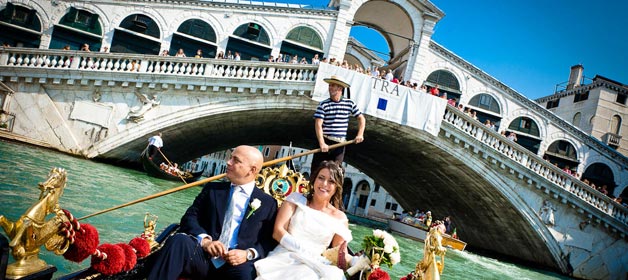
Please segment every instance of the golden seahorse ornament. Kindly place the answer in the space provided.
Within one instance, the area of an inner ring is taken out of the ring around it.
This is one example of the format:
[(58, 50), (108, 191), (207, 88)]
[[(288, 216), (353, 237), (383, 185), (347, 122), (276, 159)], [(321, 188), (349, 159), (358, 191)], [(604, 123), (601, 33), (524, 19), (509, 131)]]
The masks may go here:
[[(53, 168), (50, 172), (46, 181), (39, 183), (40, 194), (39, 199), (15, 222), (9, 220), (4, 216), (0, 214), (0, 224), (10, 239), (9, 245), (11, 249), (15, 262), (11, 264), (7, 267), (6, 275), (12, 278), (22, 277), (45, 269), (49, 267), (43, 260), (39, 259), (40, 246), (45, 245), (46, 249), (60, 255), (64, 253), (68, 248), (70, 244), (69, 240), (58, 232), (63, 223), (68, 222), (68, 219), (59, 205), (59, 200), (63, 193), (67, 180), (67, 172), (61, 168)], [(46, 218), (51, 214), (55, 215), (46, 220)]]

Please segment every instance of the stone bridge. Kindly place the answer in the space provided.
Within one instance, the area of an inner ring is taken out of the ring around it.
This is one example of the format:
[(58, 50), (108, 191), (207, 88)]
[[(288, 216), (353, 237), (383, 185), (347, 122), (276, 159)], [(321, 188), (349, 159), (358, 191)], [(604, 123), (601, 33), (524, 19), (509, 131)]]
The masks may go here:
[[(316, 148), (312, 117), (317, 102), (311, 99), (318, 67), (306, 65), (163, 57), (138, 55), (70, 52), (16, 48), (0, 52), (0, 63), (3, 122), (8, 124), (0, 133), (2, 137), (15, 139), (94, 159), (120, 163), (133, 163), (146, 145), (146, 139), (157, 131), (164, 132), (165, 150), (173, 161), (181, 162), (241, 144), (262, 145), (292, 145), (305, 148)], [(438, 137), (421, 130), (367, 115), (366, 142), (348, 147), (346, 161), (375, 179), (406, 209), (430, 209), (437, 213), (448, 213), (455, 217), (459, 235), (472, 248), (486, 250), (588, 279), (620, 279), (628, 273), (628, 210), (546, 161), (452, 107), (447, 107)], [(541, 218), (542, 207), (554, 214), (554, 224)]]

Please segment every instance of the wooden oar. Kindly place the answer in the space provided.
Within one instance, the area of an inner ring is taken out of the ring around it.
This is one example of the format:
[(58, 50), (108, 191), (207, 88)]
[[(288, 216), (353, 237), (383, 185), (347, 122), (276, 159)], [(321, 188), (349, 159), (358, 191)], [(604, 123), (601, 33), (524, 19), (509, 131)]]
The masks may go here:
[[(174, 166), (169, 160), (163, 153), (160, 149), (157, 149), (164, 159), (168, 162), (169, 166)], [(174, 170), (174, 171), (177, 175), (184, 183), (184, 184), (188, 184), (183, 177), (178, 171), (179, 170)], [(171, 173), (167, 172), (165, 173), (169, 173), (169, 174)]]
[[(169, 194), (200, 185), (226, 177), (226, 173), (222, 173), (205, 179), (190, 183), (141, 198), (136, 200), (103, 210), (96, 212), (80, 218), (77, 220), (81, 220), (105, 213), (142, 202), (163, 196)], [(320, 148), (318, 149), (312, 150), (305, 152), (269, 161), (263, 163), (262, 167), (273, 165), (277, 163), (289, 160), (295, 158), (301, 157), (320, 152)], [(355, 143), (355, 140), (352, 140), (328, 146), (330, 150), (340, 147)]]

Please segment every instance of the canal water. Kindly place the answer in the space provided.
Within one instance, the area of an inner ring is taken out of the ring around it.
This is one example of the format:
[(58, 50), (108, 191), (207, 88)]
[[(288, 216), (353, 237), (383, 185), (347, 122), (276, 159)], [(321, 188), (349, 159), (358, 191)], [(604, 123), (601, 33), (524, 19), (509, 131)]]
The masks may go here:
[[(61, 167), (67, 170), (68, 182), (60, 202), (61, 207), (70, 211), (76, 216), (80, 217), (181, 185), (181, 184), (150, 177), (141, 172), (73, 157), (53, 151), (0, 140), (0, 214), (14, 221), (38, 199), (39, 191), (37, 183), (44, 181), (52, 167)], [(158, 216), (157, 226), (158, 230), (178, 220), (199, 192), (200, 186), (166, 196), (90, 218), (81, 222), (93, 224), (100, 232), (100, 243), (125, 243), (142, 233), (144, 215), (149, 212)], [(442, 279), (570, 279), (554, 272), (538, 270), (467, 252), (447, 251)], [(401, 248), (402, 261), (391, 269), (385, 268), (390, 274), (392, 279), (398, 279), (414, 269), (416, 262), (423, 257), (423, 244), (394, 234)], [(79, 264), (69, 262), (42, 248), (42, 259), (58, 268), (57, 277), (89, 266), (89, 259)], [(363, 226), (350, 224), (354, 239), (349, 245), (354, 251), (359, 250), (361, 241), (364, 236), (372, 233), (372, 229)], [(0, 231), (5, 236), (4, 231)]]

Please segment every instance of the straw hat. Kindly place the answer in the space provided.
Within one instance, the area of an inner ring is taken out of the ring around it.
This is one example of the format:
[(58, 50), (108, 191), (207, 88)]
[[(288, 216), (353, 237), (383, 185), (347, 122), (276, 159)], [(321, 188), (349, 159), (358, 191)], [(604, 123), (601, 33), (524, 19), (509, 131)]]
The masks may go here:
[(323, 80), (329, 84), (336, 84), (342, 86), (343, 88), (347, 88), (351, 86), (350, 85), (339, 77), (335, 75), (333, 75), (329, 78), (326, 78)]

